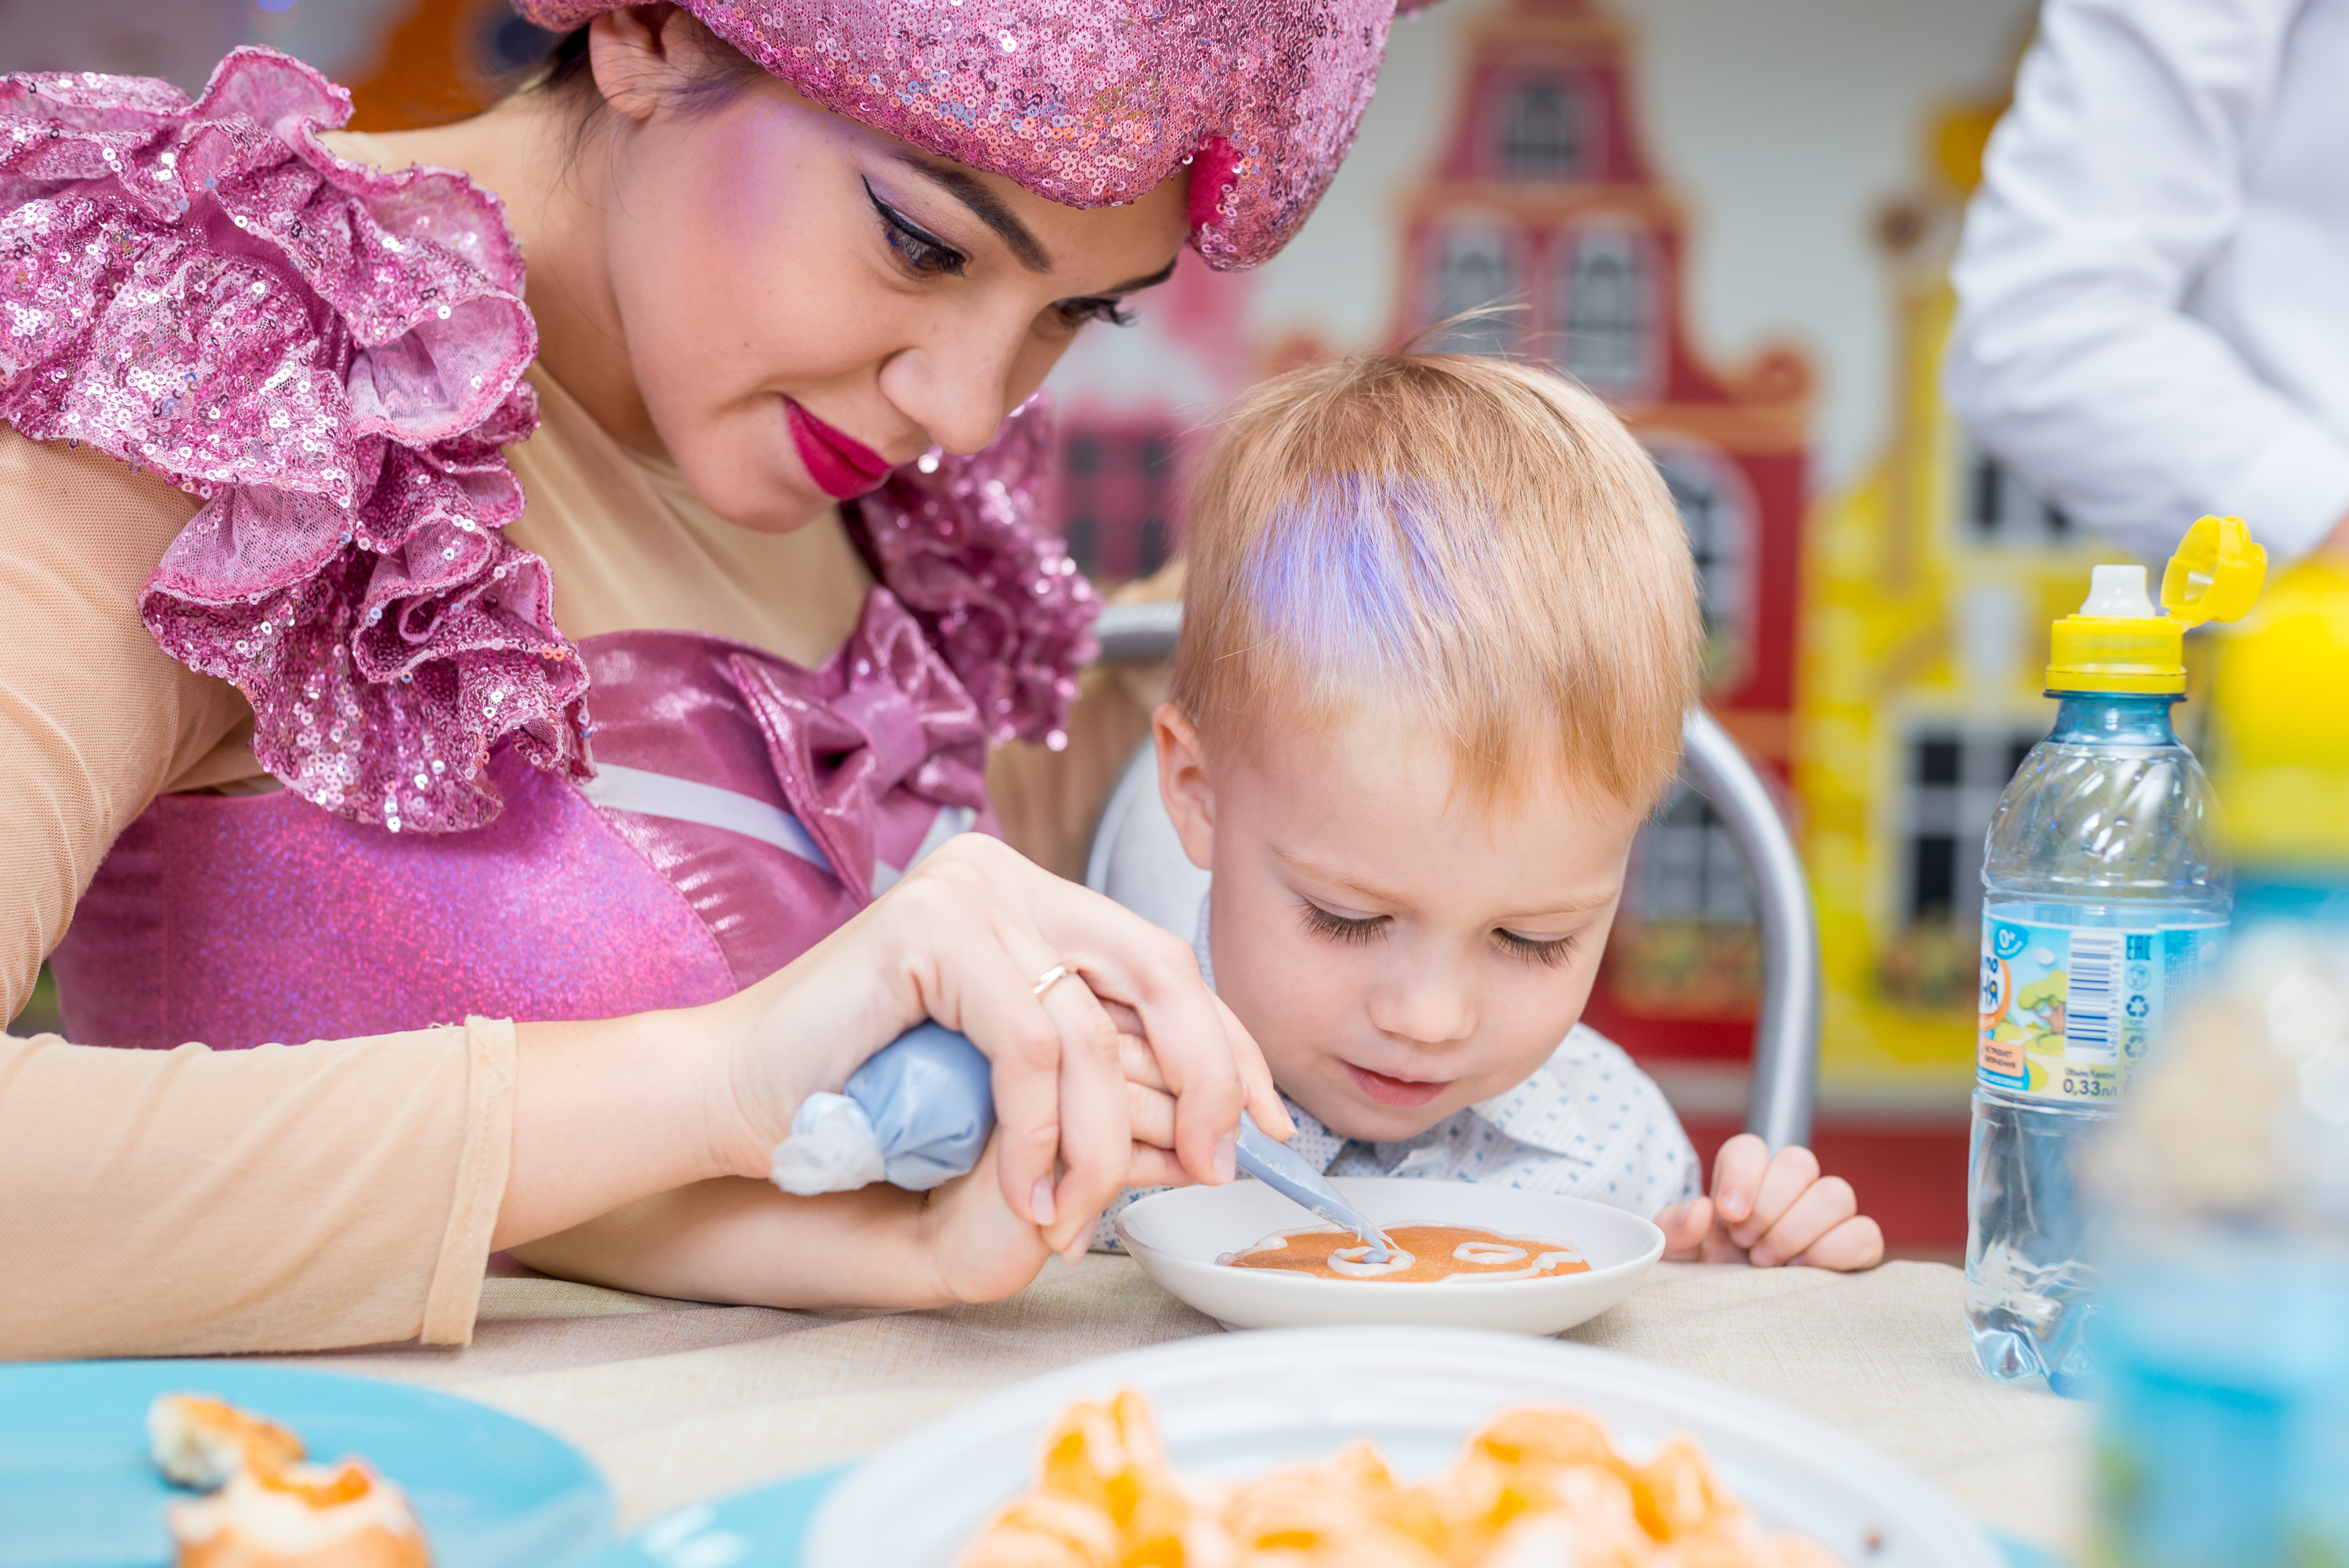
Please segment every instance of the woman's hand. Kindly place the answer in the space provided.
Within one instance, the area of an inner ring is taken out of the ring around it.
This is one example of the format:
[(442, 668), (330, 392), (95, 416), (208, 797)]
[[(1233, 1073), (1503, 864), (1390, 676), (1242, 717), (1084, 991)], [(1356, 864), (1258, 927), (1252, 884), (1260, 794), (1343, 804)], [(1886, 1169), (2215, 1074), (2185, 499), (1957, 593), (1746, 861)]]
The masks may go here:
[(1822, 1176), (1816, 1158), (1806, 1148), (1789, 1145), (1772, 1157), (1760, 1137), (1741, 1133), (1723, 1143), (1716, 1158), (1712, 1192), (1660, 1213), (1655, 1221), (1665, 1235), (1668, 1261), (1744, 1262), (1763, 1267), (1788, 1264), (1851, 1271), (1873, 1267), (1883, 1259), (1883, 1239), (1876, 1221), (1859, 1214), (1854, 1189), (1841, 1178)]
[[(1048, 873), (994, 840), (965, 833), (926, 858), (893, 889), (786, 969), (709, 1011), (723, 1015), (722, 1082), (712, 1092), (713, 1116), (732, 1171), (760, 1175), (807, 1093), (837, 1088), (864, 1058), (926, 1016), (964, 1032), (991, 1061), (999, 1127), (990, 1152), (1010, 1215), (1037, 1226), (1055, 1251), (1083, 1246), (1097, 1214), (1132, 1181), (1229, 1181), (1243, 1105), (1276, 1137), (1292, 1130), (1254, 1040), (1205, 987), (1189, 946), (1102, 897)], [(1139, 1024), (1156, 1078), (1149, 1088), (1172, 1098), (1172, 1125), (1149, 1115), (1139, 1132), (1165, 1157), (1135, 1159), (1133, 1099), (1107, 1002)], [(1037, 982), (1063, 963), (1072, 976), (1037, 993)]]

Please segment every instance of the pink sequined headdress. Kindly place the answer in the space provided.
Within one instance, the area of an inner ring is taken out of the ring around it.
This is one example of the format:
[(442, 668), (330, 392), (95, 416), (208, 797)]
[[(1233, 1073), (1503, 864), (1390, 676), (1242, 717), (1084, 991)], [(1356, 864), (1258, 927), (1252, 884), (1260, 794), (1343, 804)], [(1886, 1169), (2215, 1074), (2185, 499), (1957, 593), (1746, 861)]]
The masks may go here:
[[(766, 69), (827, 108), (926, 150), (1006, 177), (1053, 202), (1086, 209), (1133, 201), (1188, 163), (1193, 244), (1214, 268), (1250, 267), (1275, 253), (1309, 214), (1344, 156), (1374, 85), (1395, 0), (684, 0), (684, 8)], [(544, 27), (567, 30), (625, 0), (513, 0), (523, 15)]]

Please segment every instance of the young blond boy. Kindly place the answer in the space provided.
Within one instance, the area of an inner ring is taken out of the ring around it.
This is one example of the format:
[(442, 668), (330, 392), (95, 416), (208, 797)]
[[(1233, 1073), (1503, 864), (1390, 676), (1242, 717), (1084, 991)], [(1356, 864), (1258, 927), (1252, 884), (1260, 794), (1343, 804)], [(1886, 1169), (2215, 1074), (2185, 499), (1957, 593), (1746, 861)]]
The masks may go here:
[(1184, 622), (1170, 700), (1154, 717), (1162, 798), (1190, 861), (1213, 874), (1195, 944), (1208, 979), (1260, 1044), (1300, 1129), (1293, 1146), (1331, 1174), (1392, 1174), (1485, 1181), (1570, 1193), (1655, 1215), (1673, 1256), (1860, 1269), (1881, 1258), (1879, 1229), (1805, 1149), (1768, 1152), (1746, 1135), (1723, 1145), (1707, 1196), (1689, 1142), (1654, 1084), (1615, 1046), (1578, 1024), (1621, 895), (1633, 834), (1676, 773), (1682, 717), (1695, 698), (1701, 636), (1693, 565), (1672, 503), (1648, 458), (1599, 401), (1554, 374), (1495, 359), (1410, 355), (1358, 357), (1277, 378), (1241, 401), (1205, 462), (1190, 508)]

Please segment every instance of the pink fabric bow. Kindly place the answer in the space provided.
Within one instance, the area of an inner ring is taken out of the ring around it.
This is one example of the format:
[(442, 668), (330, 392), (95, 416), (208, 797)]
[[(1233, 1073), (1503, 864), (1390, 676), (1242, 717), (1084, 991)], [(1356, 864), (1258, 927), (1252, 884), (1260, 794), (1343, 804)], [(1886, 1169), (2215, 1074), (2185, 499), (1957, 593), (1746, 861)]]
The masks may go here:
[(985, 810), (986, 729), (976, 705), (905, 607), (886, 589), (874, 589), (854, 634), (824, 666), (813, 672), (739, 654), (729, 665), (765, 736), (771, 762), (791, 810), (825, 853), (842, 882), (862, 900), (870, 901), (885, 813), (917, 805), (925, 828), (939, 806)]

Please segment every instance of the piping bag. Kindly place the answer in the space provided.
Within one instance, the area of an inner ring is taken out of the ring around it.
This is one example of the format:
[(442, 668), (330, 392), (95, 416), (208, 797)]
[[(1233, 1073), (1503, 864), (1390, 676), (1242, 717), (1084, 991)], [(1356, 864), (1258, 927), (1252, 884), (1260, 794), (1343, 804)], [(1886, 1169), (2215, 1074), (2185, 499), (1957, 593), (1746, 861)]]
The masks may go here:
[[(995, 1121), (989, 1064), (965, 1035), (927, 1020), (874, 1054), (848, 1079), (843, 1093), (818, 1092), (808, 1097), (792, 1118), (789, 1137), (773, 1150), (771, 1178), (782, 1191), (802, 1196), (855, 1190), (880, 1180), (910, 1191), (926, 1191), (969, 1171), (979, 1159)], [(1237, 1136), (1237, 1167), (1323, 1219), (1354, 1232), (1378, 1254), (1364, 1261), (1381, 1262), (1393, 1245), (1382, 1232), (1354, 1211), (1322, 1175), (1288, 1147), (1269, 1137), (1243, 1110)]]

